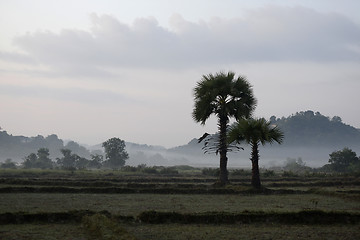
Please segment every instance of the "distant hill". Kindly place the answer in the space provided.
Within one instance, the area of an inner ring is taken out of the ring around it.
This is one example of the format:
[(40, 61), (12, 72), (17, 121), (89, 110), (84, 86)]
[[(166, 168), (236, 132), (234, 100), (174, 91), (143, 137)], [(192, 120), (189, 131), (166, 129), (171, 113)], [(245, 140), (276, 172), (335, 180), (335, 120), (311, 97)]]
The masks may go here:
[(329, 147), (360, 146), (360, 131), (353, 127), (342, 122), (341, 118), (337, 116), (332, 117), (332, 118), (325, 116), (318, 112), (315, 113), (309, 110), (304, 112), (298, 112), (288, 117), (277, 118), (273, 115), (270, 119), (273, 124), (278, 126), (285, 133), (284, 146), (295, 147), (293, 146), (302, 147)]
[(0, 161), (3, 162), (9, 158), (13, 160), (18, 162), (22, 162), (24, 157), (28, 156), (31, 153), (37, 153), (38, 148), (48, 148), (52, 159), (62, 156), (60, 150), (64, 148), (70, 149), (74, 153), (78, 154), (78, 155), (83, 157), (90, 158), (90, 151), (84, 147), (73, 141), (69, 141), (65, 145), (63, 140), (59, 139), (57, 135), (53, 134), (46, 137), (39, 135), (35, 137), (15, 136), (9, 134), (5, 131), (0, 131)]
[[(277, 118), (273, 115), (270, 119), (273, 125), (277, 125), (284, 133), (284, 143), (280, 145), (276, 144), (272, 146), (267, 145), (264, 147), (260, 147), (260, 165), (265, 166), (280, 165), (284, 163), (287, 158), (300, 158), (310, 166), (314, 167), (318, 167), (327, 163), (331, 152), (348, 147), (360, 154), (360, 130), (353, 127), (342, 122), (341, 118), (337, 116), (331, 118), (323, 115), (321, 113), (308, 110), (296, 113), (288, 117)], [(197, 139), (193, 139), (187, 144), (169, 149), (168, 151), (179, 154), (185, 154), (195, 156), (200, 160), (203, 144), (198, 144)], [(243, 145), (245, 150), (235, 153), (229, 153), (229, 166), (249, 166), (250, 149), (249, 146)], [(213, 162), (214, 154), (210, 156), (204, 155)]]

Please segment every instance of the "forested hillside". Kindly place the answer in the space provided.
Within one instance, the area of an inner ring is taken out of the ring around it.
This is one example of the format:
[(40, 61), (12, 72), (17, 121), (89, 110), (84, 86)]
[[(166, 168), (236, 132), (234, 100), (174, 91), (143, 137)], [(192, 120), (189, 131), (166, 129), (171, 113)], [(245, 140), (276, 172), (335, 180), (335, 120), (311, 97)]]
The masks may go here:
[(90, 152), (84, 147), (73, 141), (69, 141), (68, 143), (64, 144), (63, 140), (59, 139), (57, 135), (53, 134), (46, 137), (39, 135), (35, 137), (15, 136), (9, 134), (5, 131), (0, 131), (0, 162), (10, 158), (15, 161), (21, 161), (23, 158), (31, 153), (36, 153), (38, 149), (43, 148), (48, 148), (52, 159), (62, 156), (60, 150), (64, 148), (72, 150), (72, 152), (80, 156), (85, 157), (90, 157)]
[(279, 126), (282, 131), (285, 133), (284, 146), (313, 147), (339, 147), (360, 145), (360, 130), (353, 127), (342, 122), (341, 118), (337, 116), (332, 117), (332, 118), (325, 116), (318, 112), (309, 111), (299, 112), (288, 117), (277, 118), (273, 115), (270, 119), (273, 124)]

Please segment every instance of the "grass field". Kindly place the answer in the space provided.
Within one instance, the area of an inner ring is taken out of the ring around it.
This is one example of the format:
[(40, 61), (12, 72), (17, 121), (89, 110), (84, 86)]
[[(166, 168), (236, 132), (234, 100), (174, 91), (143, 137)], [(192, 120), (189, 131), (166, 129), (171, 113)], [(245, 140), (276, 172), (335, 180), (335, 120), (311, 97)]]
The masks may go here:
[[(342, 239), (360, 239), (360, 179), (356, 176), (321, 176), (275, 177), (263, 178), (264, 191), (254, 192), (249, 185), (248, 176), (232, 177), (232, 184), (221, 189), (213, 184), (217, 178), (203, 176), (199, 173), (179, 174), (175, 176), (141, 175), (117, 172), (90, 172), (34, 171), (13, 170), (0, 172), (0, 239), (165, 239)], [(165, 219), (157, 223), (155, 218), (150, 219), (154, 224), (147, 223), (141, 215), (150, 211), (150, 216), (164, 213)], [(72, 219), (71, 211), (85, 210), (86, 215)], [(228, 221), (235, 214), (240, 214), (245, 220)], [(332, 223), (324, 224), (327, 217), (333, 217)], [(303, 211), (310, 216), (305, 215), (292, 222)], [(202, 214), (216, 221), (210, 224)], [(248, 219), (246, 214), (257, 215)], [(285, 212), (285, 220), (279, 220)], [(338, 219), (331, 213), (340, 214)], [(51, 214), (58, 214), (56, 219)], [(62, 219), (63, 215), (70, 216)], [(286, 222), (287, 217), (290, 221)]]

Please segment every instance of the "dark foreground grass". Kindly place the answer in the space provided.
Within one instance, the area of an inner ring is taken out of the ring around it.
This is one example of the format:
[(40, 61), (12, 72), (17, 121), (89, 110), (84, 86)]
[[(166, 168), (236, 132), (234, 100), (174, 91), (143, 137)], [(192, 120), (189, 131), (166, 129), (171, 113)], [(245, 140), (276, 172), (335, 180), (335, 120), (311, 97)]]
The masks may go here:
[[(120, 224), (121, 229), (125, 229), (128, 239), (149, 240), (155, 239), (158, 240), (188, 240), (211, 239), (233, 240), (236, 239), (253, 239), (262, 240), (277, 239), (281, 240), (285, 239), (290, 240), (296, 239), (317, 240), (326, 240), (330, 239), (343, 240), (349, 240), (360, 239), (360, 224), (352, 225), (333, 225), (329, 226), (319, 225), (288, 225), (267, 223), (267, 224), (262, 223), (260, 224), (207, 225), (199, 224), (168, 224), (164, 225), (142, 224)], [(81, 224), (25, 224), (21, 225), (0, 225), (0, 239), (9, 240), (81, 240), (104, 239), (126, 239), (122, 233), (116, 233), (112, 235), (106, 235), (106, 229), (102, 232), (106, 236), (93, 235)]]
[(3, 240), (65, 240), (85, 240), (89, 239), (86, 233), (79, 224), (20, 224), (22, 225), (17, 224), (15, 225), (11, 224), (9, 225), (0, 225), (0, 239)]
[(117, 222), (122, 222), (129, 223), (134, 222), (156, 224), (181, 223), (182, 224), (233, 224), (240, 223), (247, 224), (264, 222), (265, 223), (302, 224), (320, 225), (329, 224), (356, 224), (360, 223), (360, 214), (341, 212), (327, 212), (316, 210), (306, 210), (308, 211), (290, 212), (253, 212), (245, 211), (236, 213), (228, 212), (218, 212), (188, 213), (168, 212), (146, 211), (141, 213), (137, 216), (114, 215), (106, 211), (99, 212), (83, 211), (76, 211), (49, 213), (25, 213), (21, 212), (15, 213), (6, 213), (0, 214), (0, 224), (15, 224), (38, 223), (77, 223), (83, 220), (95, 217), (100, 215), (105, 219), (112, 219)]
[(305, 225), (295, 225), (265, 224), (248, 224), (220, 225), (186, 224), (150, 225), (143, 224), (141, 225), (128, 225), (127, 230), (139, 239), (154, 239), (163, 240), (167, 239), (182, 240), (193, 240), (206, 239), (239, 240), (243, 239), (250, 240), (254, 239), (261, 240), (277, 239), (282, 240), (304, 239), (309, 240), (327, 240), (331, 239), (346, 240), (360, 239), (360, 225), (345, 225), (325, 226), (315, 225), (317, 226)]

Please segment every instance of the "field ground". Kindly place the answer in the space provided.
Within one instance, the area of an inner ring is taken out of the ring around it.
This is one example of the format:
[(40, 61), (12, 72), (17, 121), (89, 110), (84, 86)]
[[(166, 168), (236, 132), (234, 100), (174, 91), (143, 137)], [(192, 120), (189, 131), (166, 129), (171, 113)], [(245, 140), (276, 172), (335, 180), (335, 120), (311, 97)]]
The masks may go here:
[[(137, 239), (153, 239), (164, 240), (168, 239), (181, 240), (220, 239), (226, 240), (245, 239), (249, 239), (266, 240), (270, 239), (289, 240), (297, 239), (318, 240), (335, 240), (340, 239), (349, 240), (360, 239), (360, 224), (354, 225), (337, 225), (327, 226), (319, 225), (315, 226), (303, 225), (289, 225), (267, 224), (249, 224), (239, 225), (235, 224), (227, 225), (212, 225), (190, 224), (168, 224), (164, 225), (142, 224), (123, 224), (122, 226)], [(81, 225), (77, 224), (23, 224), (19, 225), (0, 225), (0, 239), (9, 240), (53, 240), (57, 239), (68, 240), (82, 240), (93, 239), (86, 232)]]
[(269, 195), (221, 195), (171, 194), (170, 195), (164, 194), (50, 194), (43, 193), (39, 194), (33, 193), (3, 193), (0, 197), (1, 201), (0, 212), (8, 212), (11, 205), (11, 212), (26, 212), (30, 213), (45, 212), (63, 212), (77, 210), (89, 210), (98, 212), (104, 210), (108, 211), (113, 214), (128, 216), (137, 216), (142, 212), (152, 210), (163, 212), (196, 213), (216, 211), (225, 212), (260, 211), (269, 212), (296, 212), (304, 210), (341, 211), (360, 213), (360, 203), (356, 201), (327, 196), (312, 194)]
[[(213, 185), (217, 178), (203, 176), (199, 174), (168, 176), (124, 174), (116, 172), (96, 173), (86, 172), (72, 173), (66, 172), (32, 171), (0, 171), (0, 240), (61, 239), (83, 240), (91, 239), (236, 239), (360, 239), (360, 178), (356, 176), (321, 176), (273, 177), (263, 178), (264, 191), (256, 192), (251, 189), (248, 176), (232, 177), (232, 185), (222, 188)], [(70, 218), (75, 211), (85, 212), (85, 216)], [(210, 221), (201, 215), (209, 216), (215, 223)], [(157, 222), (156, 215), (161, 221)], [(240, 217), (234, 217), (237, 213)], [(165, 217), (161, 217), (163, 212)]]

